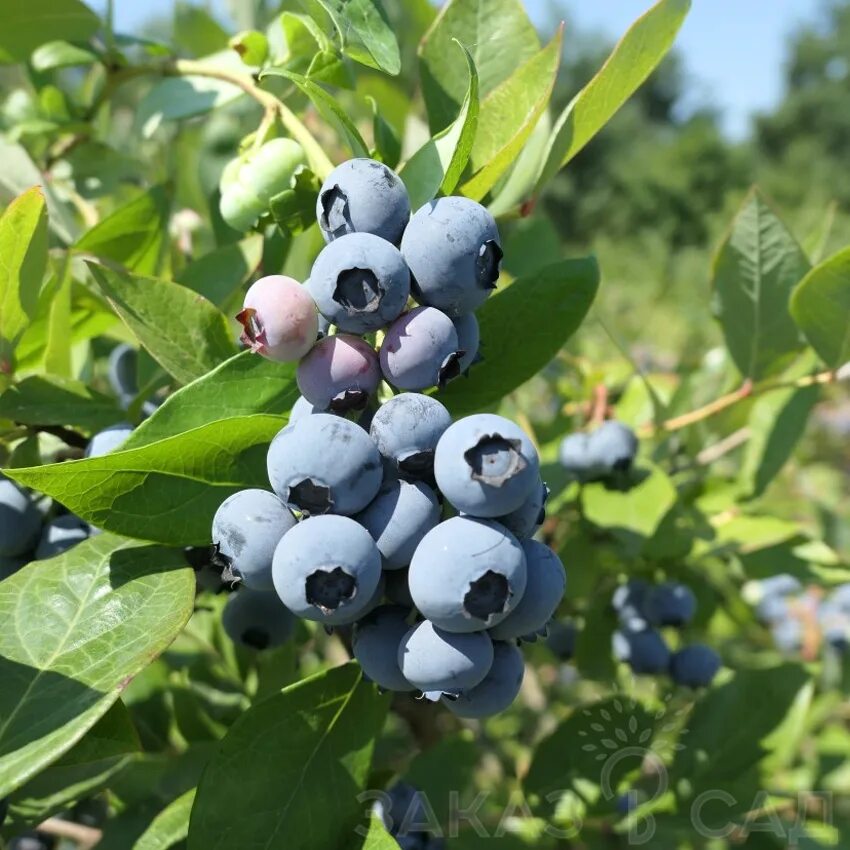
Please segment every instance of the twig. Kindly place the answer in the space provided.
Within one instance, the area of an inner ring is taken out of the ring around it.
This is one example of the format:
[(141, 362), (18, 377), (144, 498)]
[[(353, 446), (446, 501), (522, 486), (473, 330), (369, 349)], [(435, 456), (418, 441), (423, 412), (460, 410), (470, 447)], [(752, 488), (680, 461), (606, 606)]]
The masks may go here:
[(742, 427), (725, 438), (710, 446), (698, 453), (696, 457), (697, 464), (704, 466), (709, 465), (740, 446), (746, 443), (751, 437), (751, 429), (748, 427)]

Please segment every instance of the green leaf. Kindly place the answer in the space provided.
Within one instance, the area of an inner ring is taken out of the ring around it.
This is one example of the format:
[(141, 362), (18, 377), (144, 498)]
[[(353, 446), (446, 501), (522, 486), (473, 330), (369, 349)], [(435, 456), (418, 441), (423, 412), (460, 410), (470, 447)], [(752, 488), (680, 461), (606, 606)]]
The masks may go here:
[(479, 87), (482, 97), (487, 95), (540, 50), (540, 42), (520, 0), (452, 0), (442, 7), (440, 13), (422, 39), (419, 49), (421, 83), (426, 104), (431, 132), (436, 133), (450, 124), (458, 113), (466, 93), (466, 61), (456, 50), (453, 41), (457, 40), (470, 48), (479, 76)]
[(368, 148), (354, 123), (344, 108), (324, 89), (316, 83), (300, 75), (281, 68), (272, 68), (265, 71), (260, 75), (261, 79), (271, 76), (279, 76), (289, 80), (294, 84), (309, 98), (324, 120), (336, 128), (341, 138), (348, 146), (355, 157), (369, 157)]
[(77, 251), (90, 254), (117, 262), (132, 271), (145, 275), (154, 275), (159, 271), (168, 236), (168, 226), (170, 211), (170, 200), (164, 187), (156, 187), (144, 193), (115, 211), (82, 236), (73, 248)]
[(713, 271), (714, 309), (721, 326), (728, 349), (736, 366), (745, 378), (757, 380), (781, 370), (787, 366), (791, 358), (805, 347), (800, 334), (789, 312), (788, 299), (793, 289), (809, 270), (808, 260), (795, 239), (757, 190), (753, 190), (746, 198), (715, 258)]
[(34, 0), (24, 3), (13, 0), (0, 0), (0, 17), (3, 23), (0, 33), (0, 63), (23, 62), (40, 45), (59, 39), (71, 41), (84, 41), (95, 34), (100, 25), (98, 17), (79, 0)]
[(133, 850), (166, 850), (186, 838), (188, 834), (190, 816), (196, 793), (196, 789), (191, 789), (180, 796), (167, 806), (152, 822), (148, 828), (133, 846)]
[(10, 478), (49, 495), (97, 527), (142, 539), (180, 546), (209, 544), (210, 525), (216, 509), (227, 496), (244, 487), (268, 487), (265, 459), (269, 442), (286, 422), (282, 417), (257, 415), (222, 419), (139, 448), (114, 452), (101, 457), (7, 471)]
[(12, 202), (0, 218), (0, 371), (11, 372), (11, 357), (19, 340), (35, 314), (47, 262), (47, 217), (45, 199), (39, 187), (33, 187)]
[(764, 669), (738, 671), (730, 682), (712, 690), (697, 704), (687, 724), (688, 732), (682, 749), (678, 752), (671, 769), (671, 786), (681, 778), (695, 791), (710, 788), (723, 788), (754, 768), (768, 752), (763, 742), (783, 720), (799, 691), (807, 685), (808, 677), (800, 666), (788, 663)]
[(543, 191), (557, 172), (573, 158), (605, 125), (651, 74), (671, 48), (677, 34), (690, 8), (690, 0), (661, 0), (633, 24), (617, 45), (600, 70), (561, 113), (553, 128), (544, 165), (537, 182), (536, 192)]
[(401, 68), (400, 52), (396, 37), (386, 18), (386, 14), (379, 0), (318, 0), (321, 4), (332, 16), (336, 24), (345, 35), (352, 33), (359, 39), (365, 50), (356, 50), (354, 44), (349, 44), (346, 48), (346, 53), (360, 63), (386, 72), (391, 75), (397, 75)]
[(203, 375), (237, 352), (225, 316), (201, 295), (173, 282), (154, 278), (144, 278), (88, 264), (93, 276), (101, 291), (127, 326), (162, 367), (182, 383), (187, 383)]
[(401, 159), (401, 141), (392, 124), (386, 120), (378, 106), (376, 99), (371, 96), (367, 96), (373, 111), (373, 133), (375, 148), (372, 156), (381, 161), (389, 167), (395, 169)]
[(457, 42), (467, 59), (469, 84), (460, 112), (454, 122), (432, 138), (410, 158), (400, 173), (410, 196), (411, 209), (415, 210), (436, 196), (438, 190), (448, 195), (455, 189), (468, 162), (476, 136), (479, 109), (478, 92), (478, 75), (471, 55), (465, 46)]
[(224, 419), (265, 413), (277, 415), (283, 428), (289, 411), (300, 395), (295, 378), (296, 363), (277, 363), (246, 351), (235, 356), (207, 374), (170, 395), (158, 409), (136, 429), (124, 445), (124, 449), (137, 448)]
[(800, 389), (791, 388), (772, 391), (755, 400), (749, 415), (747, 426), (750, 432), (740, 467), (739, 482), (745, 495), (752, 499), (762, 494), (791, 457), (806, 428), (811, 413), (820, 396), (820, 389), (817, 385)]
[(5, 625), (0, 632), (0, 774), (0, 795), (6, 796), (70, 750), (116, 701), (131, 678), (169, 645), (188, 619), (193, 606), (195, 577), (180, 553), (133, 543), (103, 533), (86, 541), (58, 557), (31, 564), (0, 583), (0, 618)]
[(198, 293), (214, 304), (220, 307), (228, 302), (237, 290), (246, 283), (257, 270), (262, 260), (263, 240), (261, 234), (253, 234), (239, 242), (224, 246), (200, 257), (189, 264), (175, 276), (176, 282)]
[(124, 415), (112, 398), (93, 390), (81, 382), (56, 376), (31, 376), (5, 390), (0, 396), (0, 416), (29, 426), (69, 426), (90, 433), (100, 430), (121, 420)]
[(62, 40), (44, 43), (34, 51), (31, 58), (31, 63), (35, 71), (43, 72), (59, 68), (92, 64), (98, 61), (97, 55), (90, 50)]
[(480, 200), (516, 160), (547, 106), (557, 75), (561, 55), (563, 32), (562, 26), (550, 43), (489, 94), (481, 104), (477, 131), (471, 157), (476, 174), (460, 189), (465, 196)]
[(400, 845), (389, 833), (378, 815), (374, 814), (370, 817), (368, 831), (359, 850), (399, 850)]
[(831, 368), (835, 369), (850, 360), (850, 248), (846, 248), (813, 268), (793, 291), (790, 307), (793, 318), (821, 359)]
[[(469, 378), (459, 378), (437, 396), (457, 416), (466, 415), (494, 404), (535, 375), (551, 361), (584, 319), (595, 297), (599, 282), (599, 268), (594, 257), (561, 261), (517, 280), (506, 289), (490, 297), (478, 312), (484, 361), (472, 367)], [(519, 328), (534, 328), (534, 333), (519, 333)]]
[(305, 679), (253, 705), (234, 723), (202, 776), (191, 818), (188, 847), (192, 850), (258, 846), (273, 850), (307, 850), (342, 847), (349, 843), (366, 807), (356, 799), (367, 781), (375, 738), (382, 729), (388, 706), (387, 696), (380, 696), (374, 686), (365, 682), (358, 664), (351, 663)]
[(321, 184), (314, 174), (308, 169), (303, 169), (294, 177), (294, 185), (271, 198), (269, 205), (270, 212), (276, 223), (283, 233), (288, 234), (300, 233), (311, 226), (316, 220), (316, 201)]
[(254, 30), (240, 32), (231, 38), (228, 43), (231, 49), (235, 50), (245, 64), (249, 66), (260, 66), (266, 61), (269, 51), (269, 45), (267, 37), (261, 32)]
[(628, 543), (640, 543), (654, 534), (662, 520), (675, 503), (677, 496), (676, 488), (662, 469), (653, 465), (642, 463), (631, 473), (632, 478), (626, 490), (609, 489), (603, 484), (589, 484), (582, 488), (581, 498), (583, 514), (587, 520), (607, 530)]
[[(163, 121), (175, 120), (205, 113), (231, 102), (245, 94), (242, 89), (230, 82), (213, 78), (188, 75), (164, 79), (154, 85), (138, 105), (136, 112), (136, 122), (145, 137), (153, 135)], [(197, 60), (216, 69), (245, 74), (245, 65), (237, 54), (229, 49)]]
[(44, 368), (47, 373), (66, 378), (72, 377), (72, 342), (69, 330), (72, 324), (72, 279), (70, 273), (70, 263), (64, 262), (58, 273), (59, 278), (57, 287), (50, 303), (47, 325), (47, 333), (44, 357)]
[(42, 771), (14, 794), (11, 810), (13, 819), (41, 821), (77, 800), (93, 794), (105, 787), (110, 778), (122, 770), (141, 747), (130, 713), (119, 699), (76, 745), (46, 769)]

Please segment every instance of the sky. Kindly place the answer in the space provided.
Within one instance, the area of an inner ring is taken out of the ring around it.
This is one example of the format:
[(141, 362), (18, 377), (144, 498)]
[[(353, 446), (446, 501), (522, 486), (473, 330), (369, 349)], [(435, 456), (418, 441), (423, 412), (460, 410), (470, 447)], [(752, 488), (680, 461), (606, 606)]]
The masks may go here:
[[(787, 36), (799, 23), (816, 17), (823, 0), (693, 0), (693, 6), (676, 43), (686, 56), (686, 66), (692, 80), (698, 102), (711, 104), (720, 110), (725, 131), (732, 138), (743, 138), (747, 133), (752, 112), (769, 109), (782, 95), (782, 70)], [(652, 0), (524, 0), (530, 15), (537, 23), (551, 19), (551, 7), (561, 5), (578, 28), (596, 31), (615, 39), (621, 35), (635, 18), (652, 5)], [(139, 23), (151, 15), (165, 13), (173, 6), (175, 0), (114, 0), (118, 30), (132, 32)], [(100, 11), (105, 5), (105, 0), (96, 0), (91, 4)]]

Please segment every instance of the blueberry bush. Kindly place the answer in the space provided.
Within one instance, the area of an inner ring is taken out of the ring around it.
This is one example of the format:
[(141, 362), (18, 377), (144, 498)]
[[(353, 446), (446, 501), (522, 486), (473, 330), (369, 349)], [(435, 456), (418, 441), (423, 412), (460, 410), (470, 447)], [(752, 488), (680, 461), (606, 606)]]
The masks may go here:
[[(850, 841), (850, 565), (846, 516), (827, 495), (848, 471), (811, 431), (845, 394), (850, 372), (850, 249), (826, 252), (831, 224), (799, 236), (758, 186), (745, 195), (705, 269), (699, 317), (642, 309), (639, 347), (623, 340), (611, 318), (623, 300), (594, 255), (567, 252), (551, 187), (663, 62), (689, 10), (689, 0), (658, 0), (562, 105), (563, 26), (543, 42), (517, 0), (449, 0), (438, 10), (424, 0), (312, 0), (235, 3), (240, 30), (233, 36), (204, 8), (181, 6), (173, 41), (115, 31), (111, 2), (101, 17), (80, 0), (3, 2), (0, 164), (0, 847), (123, 850), (440, 850), (608, 848), (846, 847)], [(650, 353), (668, 333), (688, 340), (674, 364)], [(712, 324), (723, 344), (702, 347)]]

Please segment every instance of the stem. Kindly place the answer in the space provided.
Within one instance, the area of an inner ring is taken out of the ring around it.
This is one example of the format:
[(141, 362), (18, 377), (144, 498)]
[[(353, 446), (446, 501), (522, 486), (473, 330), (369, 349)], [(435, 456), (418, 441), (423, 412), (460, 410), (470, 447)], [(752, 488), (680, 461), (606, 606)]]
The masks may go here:
[(134, 78), (149, 75), (186, 77), (194, 76), (220, 80), (236, 86), (262, 106), (265, 111), (262, 127), (267, 127), (268, 116), (276, 115), (289, 133), (304, 149), (313, 171), (320, 180), (324, 180), (333, 168), (333, 164), (324, 152), (320, 144), (295, 114), (275, 95), (259, 87), (250, 75), (216, 67), (199, 61), (182, 59), (171, 59), (161, 64), (143, 65), (120, 69), (112, 73), (100, 94), (93, 103), (88, 113), (92, 117), (117, 87)]
[(722, 396), (703, 406), (687, 413), (667, 420), (657, 425), (649, 424), (639, 430), (640, 436), (652, 436), (660, 431), (673, 432), (709, 418), (733, 406), (744, 399), (758, 396), (781, 389), (800, 389), (811, 386), (832, 384), (842, 380), (838, 370), (828, 370), (789, 381), (773, 381), (755, 385), (749, 379), (737, 390)]

